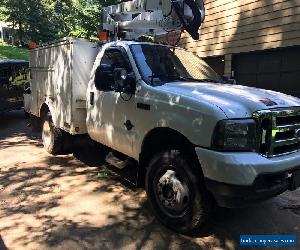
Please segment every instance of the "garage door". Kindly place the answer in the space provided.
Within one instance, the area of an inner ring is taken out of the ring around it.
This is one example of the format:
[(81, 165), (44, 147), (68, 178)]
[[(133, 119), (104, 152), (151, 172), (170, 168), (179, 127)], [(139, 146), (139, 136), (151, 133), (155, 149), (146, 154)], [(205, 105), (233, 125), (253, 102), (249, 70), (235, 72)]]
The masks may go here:
[(291, 47), (288, 48), (258, 52), (254, 52), (235, 55), (233, 57), (233, 74), (238, 83), (239, 84), (278, 91), (300, 97), (300, 47)]
[(225, 57), (223, 56), (219, 56), (215, 57), (207, 57), (202, 59), (216, 72), (222, 77), (224, 75), (225, 67)]

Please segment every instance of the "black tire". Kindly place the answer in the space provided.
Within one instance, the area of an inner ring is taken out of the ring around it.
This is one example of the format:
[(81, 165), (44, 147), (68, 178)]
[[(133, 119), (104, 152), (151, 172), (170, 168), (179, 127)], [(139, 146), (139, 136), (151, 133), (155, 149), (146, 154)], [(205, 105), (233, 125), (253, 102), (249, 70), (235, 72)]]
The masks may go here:
[[(159, 221), (166, 226), (180, 233), (186, 233), (198, 228), (205, 223), (212, 209), (212, 200), (210, 194), (206, 190), (203, 182), (203, 178), (200, 170), (197, 170), (197, 163), (191, 161), (192, 157), (184, 156), (179, 150), (168, 150), (154, 156), (147, 169), (146, 178), (146, 188), (147, 194), (154, 212)], [(165, 178), (170, 172), (172, 177), (168, 180), (173, 180), (171, 185), (166, 183)], [(179, 190), (180, 196), (177, 196), (176, 185), (180, 191)], [(179, 203), (176, 197), (183, 197)], [(179, 186), (177, 184), (179, 180)]]
[(55, 127), (52, 120), (51, 113), (49, 112), (44, 115), (42, 125), (42, 138), (44, 147), (47, 152), (53, 155), (56, 155), (62, 152), (63, 146), (63, 131), (60, 129)]

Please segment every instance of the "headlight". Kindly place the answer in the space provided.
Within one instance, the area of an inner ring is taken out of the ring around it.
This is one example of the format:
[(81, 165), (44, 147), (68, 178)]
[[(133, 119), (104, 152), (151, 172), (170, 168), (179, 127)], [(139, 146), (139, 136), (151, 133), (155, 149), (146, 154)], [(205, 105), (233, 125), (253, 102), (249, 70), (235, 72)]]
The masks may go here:
[(255, 151), (256, 131), (256, 122), (252, 119), (246, 119), (244, 120), (223, 120), (217, 123), (214, 133), (213, 137), (212, 144), (213, 149), (219, 150), (230, 151)]

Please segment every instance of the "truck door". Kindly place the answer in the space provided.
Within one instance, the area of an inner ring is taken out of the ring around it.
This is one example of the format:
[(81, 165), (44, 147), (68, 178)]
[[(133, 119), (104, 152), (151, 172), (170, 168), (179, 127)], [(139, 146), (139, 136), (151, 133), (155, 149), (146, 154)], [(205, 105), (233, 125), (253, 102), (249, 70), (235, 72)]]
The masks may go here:
[(130, 96), (126, 94), (117, 92), (113, 90), (114, 82), (114, 78), (113, 73), (115, 68), (125, 68), (128, 74), (133, 72), (130, 62), (124, 49), (120, 47), (111, 47), (106, 50), (96, 71), (95, 78), (95, 83), (90, 94), (87, 123), (90, 136), (95, 140), (127, 155), (132, 156), (133, 148), (133, 140), (135, 132), (133, 117), (135, 112), (135, 99), (134, 95)]

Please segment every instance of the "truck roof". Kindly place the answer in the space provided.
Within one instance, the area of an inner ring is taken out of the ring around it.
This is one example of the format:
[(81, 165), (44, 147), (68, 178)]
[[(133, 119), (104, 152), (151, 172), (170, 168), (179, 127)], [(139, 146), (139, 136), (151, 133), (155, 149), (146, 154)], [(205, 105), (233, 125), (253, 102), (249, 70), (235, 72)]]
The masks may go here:
[(60, 39), (51, 41), (41, 44), (36, 48), (30, 50), (30, 52), (33, 51), (49, 47), (63, 45), (61, 44), (69, 43), (71, 44), (75, 42), (83, 42), (88, 43), (86, 42), (92, 43), (94, 43), (88, 40), (83, 38), (65, 37)]

